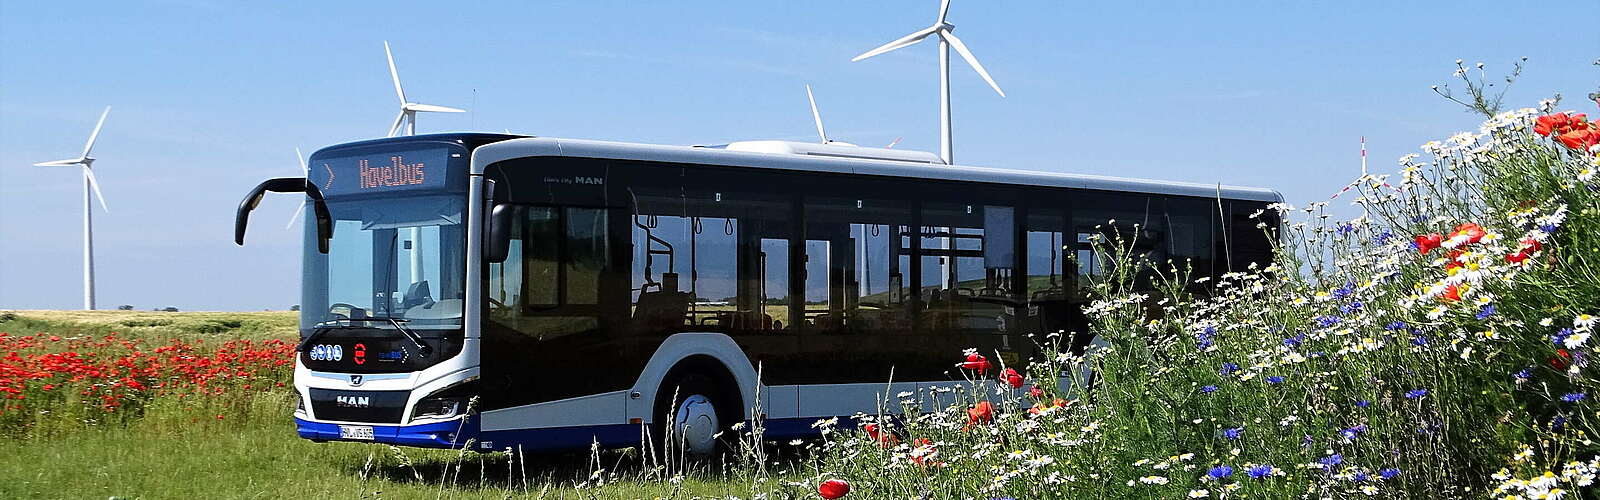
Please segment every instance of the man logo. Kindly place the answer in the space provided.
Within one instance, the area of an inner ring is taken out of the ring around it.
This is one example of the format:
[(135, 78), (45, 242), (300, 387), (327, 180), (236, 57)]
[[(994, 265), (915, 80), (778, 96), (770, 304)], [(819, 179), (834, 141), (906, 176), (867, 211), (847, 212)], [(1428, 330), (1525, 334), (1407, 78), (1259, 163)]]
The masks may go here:
[(349, 378), (351, 386), (360, 386), (363, 382), (363, 375), (350, 375)]
[(370, 408), (370, 396), (351, 396), (341, 395), (336, 397), (336, 402), (337, 406), (348, 408)]

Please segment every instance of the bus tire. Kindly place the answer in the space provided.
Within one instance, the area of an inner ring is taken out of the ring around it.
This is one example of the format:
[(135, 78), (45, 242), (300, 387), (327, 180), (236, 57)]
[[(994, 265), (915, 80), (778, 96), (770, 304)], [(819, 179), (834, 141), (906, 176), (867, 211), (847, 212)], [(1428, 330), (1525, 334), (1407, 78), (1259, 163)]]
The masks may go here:
[(672, 451), (672, 456), (685, 456), (697, 458), (709, 457), (720, 451), (722, 434), (737, 420), (731, 417), (738, 406), (737, 400), (730, 397), (711, 376), (695, 371), (678, 374), (667, 379), (658, 391), (653, 418), (657, 423), (652, 430), (656, 435), (654, 442), (660, 452)]

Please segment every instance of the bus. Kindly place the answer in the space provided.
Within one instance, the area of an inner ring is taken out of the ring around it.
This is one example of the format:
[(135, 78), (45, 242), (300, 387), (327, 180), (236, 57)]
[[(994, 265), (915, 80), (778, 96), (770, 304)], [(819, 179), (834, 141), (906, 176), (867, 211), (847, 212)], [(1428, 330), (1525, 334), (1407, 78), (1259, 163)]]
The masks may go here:
[(389, 138), (326, 147), (310, 156), (308, 177), (267, 179), (239, 207), (234, 238), (242, 245), (248, 217), (267, 191), (297, 193), (306, 199), (299, 345), (293, 383), (300, 399), (293, 416), (301, 438), (446, 448), (550, 450), (641, 445), (641, 436), (673, 431), (690, 453), (710, 453), (734, 423), (760, 421), (768, 440), (815, 435), (817, 419), (875, 412), (897, 394), (952, 385), (964, 379), (955, 366), (965, 349), (977, 349), (1019, 369), (1038, 348), (1031, 335), (1065, 331), (1076, 349), (1089, 343), (1082, 312), (1087, 277), (1111, 271), (1090, 249), (1095, 235), (1118, 233), (1150, 260), (1188, 262), (1198, 277), (1267, 264), (1273, 243), (1252, 216), (1282, 198), (1273, 190), (949, 165), (930, 153), (831, 144), (749, 141), (716, 146), (672, 146), (475, 133), (455, 133)]

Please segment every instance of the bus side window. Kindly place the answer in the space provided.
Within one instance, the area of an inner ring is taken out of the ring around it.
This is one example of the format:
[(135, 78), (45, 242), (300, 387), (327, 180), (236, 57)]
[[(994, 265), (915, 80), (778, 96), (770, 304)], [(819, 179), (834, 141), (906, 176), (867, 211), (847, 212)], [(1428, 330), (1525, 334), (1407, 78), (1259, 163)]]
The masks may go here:
[(909, 241), (898, 236), (900, 232), (910, 230), (911, 212), (909, 203), (889, 200), (837, 197), (807, 197), (805, 201), (806, 281), (806, 324), (810, 331), (820, 333), (887, 335), (910, 334), (913, 315), (901, 277), (909, 272)]
[(1175, 265), (1182, 271), (1187, 267), (1191, 283), (1201, 277), (1213, 276), (1213, 237), (1212, 226), (1216, 211), (1215, 200), (1171, 197), (1166, 200), (1166, 217), (1169, 235), (1167, 246)]
[(597, 330), (600, 326), (599, 300), (602, 278), (608, 267), (607, 210), (598, 208), (531, 206), (518, 206), (514, 215), (513, 237), (506, 262), (490, 264), (488, 288), (490, 320), (535, 339), (548, 339)]
[(922, 320), (926, 329), (933, 334), (956, 332), (977, 333), (1008, 333), (1014, 312), (1013, 285), (1012, 281), (1015, 262), (1015, 232), (1014, 210), (1010, 207), (972, 203), (926, 202), (921, 210), (921, 285), (926, 306)]

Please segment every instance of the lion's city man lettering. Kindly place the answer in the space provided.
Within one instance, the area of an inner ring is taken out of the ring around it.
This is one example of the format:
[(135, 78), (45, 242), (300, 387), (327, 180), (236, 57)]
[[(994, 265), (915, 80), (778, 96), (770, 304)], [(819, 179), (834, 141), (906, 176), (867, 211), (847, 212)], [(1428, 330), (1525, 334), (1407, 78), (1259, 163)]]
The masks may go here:
[(360, 181), (360, 187), (364, 189), (385, 188), (412, 185), (422, 185), (425, 180), (425, 163), (421, 161), (407, 164), (403, 156), (397, 155), (390, 157), (390, 165), (372, 166), (367, 159), (361, 159), (358, 164)]

